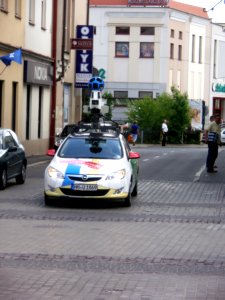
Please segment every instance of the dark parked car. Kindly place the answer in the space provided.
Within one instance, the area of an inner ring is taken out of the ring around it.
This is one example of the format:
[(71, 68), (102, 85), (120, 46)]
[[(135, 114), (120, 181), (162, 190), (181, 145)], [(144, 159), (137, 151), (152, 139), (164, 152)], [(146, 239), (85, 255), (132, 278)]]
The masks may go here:
[(74, 133), (77, 127), (77, 125), (75, 124), (69, 124), (65, 125), (61, 133), (58, 133), (56, 136), (56, 140), (54, 145), (54, 149), (57, 150), (60, 145), (65, 138), (70, 134)]
[(24, 148), (20, 142), (16, 134), (11, 129), (0, 128), (0, 188), (1, 190), (5, 189), (8, 181), (15, 178), (18, 184), (22, 184), (25, 182), (26, 174), (27, 161)]

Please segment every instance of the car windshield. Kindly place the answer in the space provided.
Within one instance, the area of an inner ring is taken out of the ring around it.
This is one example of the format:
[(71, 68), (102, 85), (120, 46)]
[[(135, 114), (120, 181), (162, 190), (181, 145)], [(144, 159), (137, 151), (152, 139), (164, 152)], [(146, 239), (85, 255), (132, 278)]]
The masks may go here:
[(70, 138), (65, 141), (58, 153), (59, 157), (66, 158), (88, 158), (111, 159), (120, 159), (123, 153), (122, 151), (121, 144), (119, 139), (113, 139), (109, 138), (105, 139), (95, 138)]

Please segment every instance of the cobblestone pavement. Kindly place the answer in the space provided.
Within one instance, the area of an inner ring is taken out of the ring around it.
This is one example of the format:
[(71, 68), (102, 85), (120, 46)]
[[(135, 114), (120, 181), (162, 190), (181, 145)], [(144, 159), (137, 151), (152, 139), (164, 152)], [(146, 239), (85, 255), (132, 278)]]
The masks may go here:
[[(139, 185), (139, 193), (131, 208), (125, 208), (115, 204), (89, 203), (85, 206), (78, 202), (75, 207), (68, 203), (66, 207), (44, 207), (42, 190), (43, 182), (37, 178), (33, 178), (31, 184), (10, 187), (1, 193), (0, 212), (0, 300), (25, 300), (29, 299), (60, 300), (114, 300), (118, 299), (143, 300), (225, 300), (225, 211), (224, 184), (215, 182), (187, 182), (141, 181)], [(12, 190), (16, 196), (12, 197)]]

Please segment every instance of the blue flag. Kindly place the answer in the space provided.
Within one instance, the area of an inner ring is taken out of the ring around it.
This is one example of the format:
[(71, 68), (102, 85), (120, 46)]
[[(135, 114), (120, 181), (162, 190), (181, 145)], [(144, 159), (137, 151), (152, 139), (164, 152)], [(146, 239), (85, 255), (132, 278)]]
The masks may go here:
[(22, 64), (22, 56), (21, 49), (19, 49), (7, 55), (3, 56), (0, 57), (0, 61), (1, 59), (3, 63), (7, 66), (9, 66), (10, 65), (12, 61), (14, 61), (19, 64)]

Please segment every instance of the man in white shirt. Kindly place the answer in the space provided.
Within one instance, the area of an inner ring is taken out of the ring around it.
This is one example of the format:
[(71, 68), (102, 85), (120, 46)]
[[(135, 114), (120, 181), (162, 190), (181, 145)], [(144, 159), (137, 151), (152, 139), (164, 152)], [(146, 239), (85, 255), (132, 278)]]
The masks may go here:
[(168, 129), (167, 120), (164, 120), (162, 124), (162, 146), (165, 146), (166, 145), (166, 141), (168, 132)]

